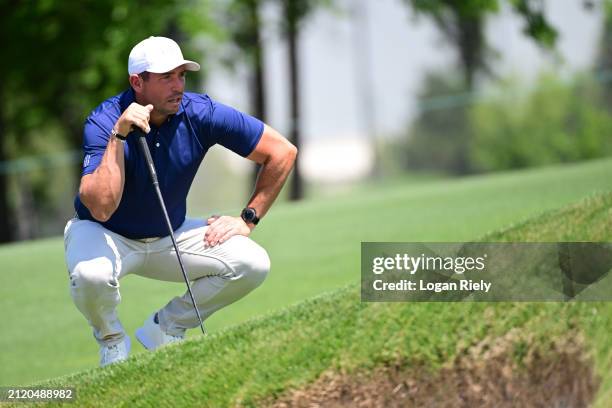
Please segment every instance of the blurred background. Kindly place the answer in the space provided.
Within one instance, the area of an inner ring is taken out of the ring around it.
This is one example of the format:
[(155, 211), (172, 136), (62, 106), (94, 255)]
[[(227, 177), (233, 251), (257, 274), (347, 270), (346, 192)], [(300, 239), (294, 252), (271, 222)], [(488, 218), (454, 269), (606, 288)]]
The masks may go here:
[[(85, 117), (97, 104), (127, 88), (127, 57), (133, 45), (150, 35), (169, 36), (181, 44), (186, 58), (201, 62), (202, 72), (189, 76), (187, 87), (263, 119), (300, 147), (298, 166), (279, 200), (300, 200), (333, 195), (367, 183), (382, 183), (391, 180), (426, 180), (592, 159), (612, 155), (612, 1), (564, 0), (428, 0), (184, 0), (0, 1), (0, 196), (0, 243), (61, 235), (66, 221), (74, 212), (72, 203), (80, 178), (82, 127)], [(251, 163), (216, 146), (209, 152), (190, 192), (188, 214), (203, 217), (215, 212), (238, 213), (252, 191), (255, 170)]]
[[(203, 70), (187, 77), (187, 90), (203, 93), (264, 120), (300, 147), (297, 166), (280, 197), (253, 236), (270, 254), (274, 267), (264, 286), (205, 321), (211, 334), (360, 280), (360, 242), (458, 242), (483, 239), (527, 241), (611, 241), (612, 139), (612, 0), (80, 0), (0, 0), (0, 238), (0, 306), (4, 317), (0, 342), (0, 385), (25, 384), (98, 366), (97, 343), (69, 295), (61, 232), (71, 216), (81, 173), (83, 122), (100, 102), (128, 88), (127, 61), (131, 47), (152, 34), (171, 37), (181, 44), (185, 57), (200, 62)], [(220, 147), (213, 147), (205, 158), (188, 197), (188, 215), (202, 218), (212, 213), (239, 214), (253, 189), (255, 165)], [(118, 310), (127, 333), (132, 333), (150, 313), (184, 290), (184, 284), (129, 277), (121, 281), (122, 302)], [(588, 319), (599, 335), (593, 337), (608, 357), (610, 324)], [(507, 227), (519, 224), (533, 233), (508, 236)], [(442, 316), (462, 316), (463, 305), (454, 303)], [(596, 318), (610, 323), (611, 313), (604, 309)], [(601, 371), (610, 372), (612, 359), (604, 357)], [(135, 355), (145, 350), (134, 341)], [(421, 314), (428, 323), (428, 310), (419, 308)], [(521, 304), (506, 305), (521, 312)]]

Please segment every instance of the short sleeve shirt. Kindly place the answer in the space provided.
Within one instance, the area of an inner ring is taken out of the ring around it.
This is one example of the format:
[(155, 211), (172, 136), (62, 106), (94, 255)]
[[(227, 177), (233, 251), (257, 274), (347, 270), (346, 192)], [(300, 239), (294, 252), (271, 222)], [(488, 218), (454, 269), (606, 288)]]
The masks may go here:
[[(187, 195), (200, 164), (209, 148), (217, 143), (244, 157), (252, 152), (261, 138), (264, 126), (260, 120), (214, 100), (205, 94), (185, 93), (177, 113), (171, 116), (159, 127), (151, 126), (151, 130), (146, 137), (156, 170), (161, 191), (173, 229), (178, 229), (185, 219)], [(130, 135), (124, 145), (125, 163), (125, 185), (119, 206), (108, 221), (100, 222), (105, 228), (131, 239), (168, 236), (168, 230), (142, 154), (135, 135)], [(85, 121), (83, 146), (84, 156), (82, 175), (93, 173), (100, 164), (110, 137), (111, 130), (121, 114), (134, 100), (133, 90), (129, 89), (106, 100), (95, 109)], [(79, 218), (97, 222), (76, 194), (75, 209)]]

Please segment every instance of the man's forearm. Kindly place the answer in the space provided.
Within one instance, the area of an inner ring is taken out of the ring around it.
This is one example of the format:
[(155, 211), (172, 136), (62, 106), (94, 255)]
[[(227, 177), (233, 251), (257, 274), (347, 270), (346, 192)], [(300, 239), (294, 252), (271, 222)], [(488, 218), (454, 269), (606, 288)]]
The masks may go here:
[[(277, 197), (295, 163), (297, 152), (297, 148), (270, 126), (264, 125), (263, 133), (256, 147), (246, 158), (262, 165), (258, 176), (254, 191), (247, 205), (255, 209), (258, 217), (262, 218), (268, 211)], [(247, 222), (240, 217), (224, 216), (212, 216), (207, 220), (209, 225), (204, 237), (205, 243), (212, 246), (223, 243), (236, 234), (248, 236), (255, 226), (252, 222)]]
[(122, 197), (125, 177), (124, 162), (124, 149), (123, 142), (112, 136), (111, 136), (104, 155), (100, 164), (96, 170), (91, 174), (87, 175), (82, 178), (79, 193), (82, 202), (87, 207), (94, 218), (103, 222), (108, 220), (116, 210)]
[(249, 201), (248, 206), (256, 209), (259, 218), (263, 217), (267, 212), (277, 197), (294, 165), (297, 154), (297, 149), (292, 145), (288, 143), (283, 149), (263, 163), (259, 174), (257, 180), (254, 191)]

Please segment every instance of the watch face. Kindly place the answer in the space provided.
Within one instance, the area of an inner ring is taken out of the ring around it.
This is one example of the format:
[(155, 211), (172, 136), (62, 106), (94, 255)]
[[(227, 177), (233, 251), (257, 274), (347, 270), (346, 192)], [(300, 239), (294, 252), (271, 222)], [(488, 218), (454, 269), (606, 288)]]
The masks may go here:
[(255, 210), (254, 210), (251, 208), (247, 208), (243, 210), (243, 219), (246, 221), (252, 221), (255, 217)]

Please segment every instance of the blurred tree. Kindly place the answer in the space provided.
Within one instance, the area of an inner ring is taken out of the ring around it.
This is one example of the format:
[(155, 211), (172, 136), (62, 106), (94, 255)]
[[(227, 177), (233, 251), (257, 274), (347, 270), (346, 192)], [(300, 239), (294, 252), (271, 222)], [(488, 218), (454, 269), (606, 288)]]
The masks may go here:
[(421, 109), (417, 119), (413, 122), (409, 132), (410, 138), (402, 150), (402, 154), (400, 160), (405, 168), (414, 170), (441, 171), (447, 173), (462, 173), (466, 172), (469, 151), (466, 151), (470, 141), (467, 98), (465, 93), (461, 94), (465, 89), (464, 79), (460, 74), (452, 75), (445, 72), (431, 72), (426, 75), (423, 87), (418, 97)]
[[(11, 240), (14, 234), (12, 232), (11, 218), (12, 214), (8, 198), (8, 179), (5, 172), (0, 172), (0, 242), (7, 242)], [(6, 129), (5, 122), (3, 119), (4, 113), (2, 110), (3, 106), (0, 102), (0, 162), (5, 161), (7, 157), (5, 146), (2, 140), (6, 134)], [(0, 99), (2, 94), (1, 83), (0, 85)]]
[[(310, 11), (311, 7), (309, 0), (281, 0), (283, 7), (285, 28), (284, 32), (286, 36), (288, 47), (289, 77), (290, 95), (290, 127), (290, 138), (293, 143), (298, 149), (301, 147), (300, 134), (300, 89), (298, 52), (299, 33), (300, 23)], [(290, 200), (298, 200), (303, 198), (304, 194), (303, 182), (298, 159), (295, 163), (295, 167), (292, 174), (292, 181), (289, 196)]]
[[(490, 65), (491, 58), (497, 53), (488, 46), (485, 35), (486, 19), (500, 11), (499, 0), (467, 0), (463, 1), (445, 0), (404, 0), (417, 14), (430, 17), (442, 33), (446, 41), (454, 47), (458, 56), (458, 65), (464, 79), (458, 83), (455, 75), (448, 73), (446, 80), (441, 72), (428, 76), (421, 96), (422, 106), (421, 112), (414, 125), (407, 146), (408, 153), (406, 159), (415, 161), (409, 168), (413, 168), (420, 163), (430, 169), (435, 165), (440, 170), (458, 174), (471, 172), (470, 154), (472, 134), (467, 116), (469, 100), (463, 97), (464, 104), (453, 104), (452, 108), (446, 111), (428, 112), (427, 99), (444, 95), (436, 92), (447, 92), (453, 90), (457, 94), (471, 93), (476, 89), (478, 74), (489, 76), (493, 74)], [(545, 48), (550, 50), (554, 45), (558, 32), (546, 21), (542, 2), (537, 0), (509, 0), (511, 7), (525, 22), (524, 32)], [(422, 160), (418, 158), (430, 153), (441, 160), (435, 161)], [(436, 134), (444, 128), (451, 133), (444, 135)], [(452, 123), (451, 129), (445, 128)]]
[[(126, 0), (87, 0), (76, 2), (53, 0), (34, 2), (0, 1), (0, 39), (3, 45), (0, 51), (0, 74), (3, 79), (0, 85), (0, 161), (7, 160), (7, 145), (12, 139), (21, 152), (27, 152), (36, 138), (45, 137), (45, 128), (55, 126), (61, 128), (73, 147), (81, 146), (82, 123), (87, 113), (108, 96), (115, 94), (127, 86), (126, 60), (130, 49), (137, 42), (148, 36), (167, 32), (169, 21), (185, 22), (189, 29), (205, 30), (209, 21), (203, 18), (197, 24), (194, 20), (202, 15), (206, 1), (194, 2), (150, 0), (145, 3)], [(11, 210), (8, 201), (5, 177), (0, 173), (0, 209), (2, 216), (0, 223), (0, 242), (11, 240)], [(51, 187), (53, 180), (46, 180)]]
[(445, 38), (456, 50), (458, 54), (459, 64), (463, 72), (465, 84), (468, 89), (472, 89), (475, 75), (479, 71), (489, 72), (488, 57), (490, 50), (487, 45), (484, 33), (484, 27), (487, 16), (498, 12), (499, 5), (497, 0), (468, 0), (464, 1), (444, 0), (404, 0), (409, 2), (417, 14), (423, 14), (429, 16), (434, 22)]
[[(224, 28), (228, 33), (232, 44), (234, 44), (237, 52), (233, 53), (230, 64), (234, 65), (238, 60), (246, 63), (250, 72), (249, 76), (252, 114), (266, 123), (267, 119), (266, 110), (266, 102), (265, 79), (264, 75), (265, 69), (264, 65), (261, 21), (259, 8), (262, 1), (258, 0), (232, 0), (229, 7), (224, 7), (226, 17), (224, 23)], [(257, 178), (260, 166), (254, 163), (253, 180)]]
[(352, 22), (353, 63), (356, 97), (359, 121), (370, 141), (370, 148), (372, 152), (372, 168), (370, 174), (372, 178), (379, 178), (383, 176), (383, 172), (388, 170), (388, 166), (382, 158), (384, 151), (384, 146), (377, 133), (377, 104), (375, 98), (375, 91), (372, 53), (371, 22), (371, 8), (374, 3), (367, 0), (352, 0), (350, 9)]
[[(456, 49), (459, 58), (459, 65), (462, 69), (467, 89), (472, 90), (476, 74), (481, 71), (485, 74), (490, 74), (489, 59), (495, 54), (488, 46), (484, 32), (487, 18), (500, 11), (499, 0), (466, 0), (462, 1), (448, 0), (403, 0), (410, 3), (416, 13), (428, 16), (433, 20), (448, 42)], [(509, 0), (510, 5), (525, 21), (524, 33), (533, 38), (541, 45), (549, 49), (554, 46), (558, 33), (546, 20), (543, 8), (545, 4), (540, 0)]]
[(524, 21), (523, 33), (527, 36), (535, 40), (537, 44), (548, 50), (553, 50), (558, 37), (558, 31), (550, 24), (545, 15), (545, 3), (541, 0), (509, 0), (515, 12), (521, 16)]
[[(316, 10), (318, 6), (331, 3), (330, 0), (279, 0), (283, 11), (283, 18), (282, 31), (287, 41), (288, 49), (289, 82), (290, 94), (290, 140), (299, 150), (301, 146), (300, 133), (300, 121), (301, 109), (300, 102), (299, 51), (300, 31), (307, 18)], [(299, 155), (292, 174), (292, 181), (290, 187), (289, 200), (298, 200), (303, 198), (304, 192), (303, 180), (299, 166)]]
[(471, 151), (474, 166), (477, 171), (488, 171), (509, 169), (590, 159), (612, 154), (612, 138), (608, 135), (612, 127), (612, 117), (601, 103), (601, 86), (591, 78), (577, 77), (569, 83), (549, 74), (540, 77), (534, 90), (530, 92), (521, 91), (515, 82), (507, 81), (501, 88), (499, 93), (502, 97), (487, 102), (474, 105), (471, 111), (471, 121), (473, 125), (475, 138)]
[[(266, 100), (262, 32), (262, 25), (259, 8), (266, 0), (231, 0), (229, 6), (224, 12), (225, 16), (224, 28), (238, 52), (233, 54), (230, 66), (239, 61), (245, 61), (250, 70), (251, 94), (253, 114), (266, 122)], [(288, 44), (289, 86), (290, 94), (290, 123), (289, 138), (299, 150), (301, 144), (300, 125), (299, 59), (299, 34), (301, 26), (308, 16), (321, 5), (330, 4), (331, 0), (278, 0), (282, 10), (281, 31)], [(304, 192), (303, 181), (298, 163), (299, 156), (291, 176), (289, 199), (296, 200), (303, 198)], [(260, 167), (256, 166), (252, 177), (256, 179)]]
[(596, 63), (596, 67), (601, 81), (603, 102), (612, 112), (612, 0), (605, 0), (602, 4), (602, 19), (603, 17), (602, 32), (600, 38), (599, 52)]
[[(463, 73), (463, 82), (452, 86), (456, 92), (473, 91), (475, 77), (478, 72), (490, 73), (488, 62), (491, 51), (486, 42), (484, 31), (485, 20), (488, 15), (497, 12), (499, 7), (497, 0), (468, 0), (464, 1), (442, 0), (409, 0), (413, 8), (417, 12), (431, 17), (445, 38), (457, 50), (459, 65)], [(424, 150), (436, 155), (441, 154), (448, 160), (431, 160), (426, 168), (437, 162), (442, 170), (466, 174), (469, 170), (469, 133), (464, 107), (458, 106), (453, 108), (453, 112), (438, 111), (434, 112), (423, 112), (416, 125), (414, 137), (429, 141), (415, 140), (414, 148), (419, 154), (408, 154), (412, 159), (421, 162), (417, 157), (423, 157)], [(441, 86), (444, 82), (432, 75), (427, 83), (431, 86)], [(440, 128), (452, 122), (451, 133), (439, 134)], [(435, 89), (426, 89), (423, 94), (435, 97)], [(449, 115), (449, 120), (442, 118), (445, 114)], [(436, 148), (428, 148), (427, 144), (431, 145)], [(421, 145), (418, 151), (416, 145)]]

